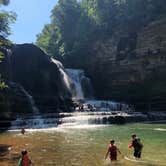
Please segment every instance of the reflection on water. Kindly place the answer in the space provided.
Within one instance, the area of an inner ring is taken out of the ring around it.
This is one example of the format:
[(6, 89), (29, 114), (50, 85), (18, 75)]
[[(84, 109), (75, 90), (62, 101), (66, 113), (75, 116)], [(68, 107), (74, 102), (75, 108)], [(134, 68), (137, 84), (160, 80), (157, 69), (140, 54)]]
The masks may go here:
[[(11, 148), (8, 154), (2, 157), (0, 153), (0, 165), (5, 166), (12, 166), (17, 165), (18, 156), (21, 149), (25, 148), (29, 150), (29, 154), (34, 162), (36, 166), (108, 166), (110, 164), (108, 160), (104, 160), (104, 158), (107, 148), (110, 139), (115, 139), (117, 145), (123, 154), (118, 156), (118, 161), (110, 165), (112, 165), (121, 166), (155, 166), (166, 165), (166, 143), (165, 145), (166, 132), (163, 130), (153, 130), (156, 129), (166, 129), (166, 124), (131, 124), (127, 125), (122, 125), (103, 126), (97, 125), (87, 126), (69, 126), (71, 127), (62, 126), (59, 128), (55, 128), (44, 130), (28, 130), (25, 135), (21, 135), (18, 131), (14, 131), (6, 133), (0, 134), (0, 144), (11, 145)], [(142, 161), (146, 162), (135, 162), (127, 160), (123, 157), (127, 156), (131, 156), (132, 150), (128, 148), (129, 141), (131, 133), (137, 133), (140, 138), (141, 138), (144, 145)]]

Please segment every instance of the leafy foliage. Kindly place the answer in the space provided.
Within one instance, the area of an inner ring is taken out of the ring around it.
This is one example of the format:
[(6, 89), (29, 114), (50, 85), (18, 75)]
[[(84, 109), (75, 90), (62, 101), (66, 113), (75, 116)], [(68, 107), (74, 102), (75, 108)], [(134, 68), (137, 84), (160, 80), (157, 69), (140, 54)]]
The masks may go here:
[(6, 88), (8, 88), (8, 87), (5, 83), (5, 82), (1, 80), (1, 77), (0, 79), (0, 90), (2, 90)]
[[(5, 48), (6, 48), (11, 45), (11, 42), (9, 40), (5, 39), (11, 32), (10, 33), (10, 29), (9, 25), (14, 22), (16, 18), (16, 14), (11, 12), (0, 11), (0, 63), (5, 56), (4, 52)], [(0, 74), (0, 90), (1, 90), (7, 87), (4, 81), (3, 82)], [(8, 5), (9, 1), (10, 0), (0, 0), (0, 6), (3, 5)]]
[[(11, 33), (9, 25), (12, 23), (14, 23), (16, 19), (16, 14), (12, 12), (10, 12), (0, 11), (0, 48), (2, 48), (10, 45), (11, 43), (10, 41), (5, 39), (5, 37), (7, 37)], [(8, 5), (9, 1), (10, 0), (0, 0), (0, 5)], [(1, 50), (0, 55), (0, 61), (2, 58), (3, 60), (4, 54)]]
[(0, 5), (3, 4), (4, 5), (8, 5), (10, 1), (11, 0), (0, 0)]
[(47, 52), (51, 56), (58, 58), (62, 57), (66, 62), (70, 64), (74, 63), (85, 64), (90, 62), (90, 58), (92, 58), (95, 53), (95, 50), (93, 50), (93, 46), (96, 41), (103, 41), (108, 38), (111, 38), (115, 32), (120, 31), (135, 32), (150, 22), (166, 15), (166, 0), (84, 0), (80, 1), (74, 0), (59, 0), (59, 2), (52, 11), (51, 19), (51, 23), (45, 26), (42, 32), (37, 36), (37, 40), (36, 44)]
[[(12, 12), (7, 12), (0, 10), (0, 35), (4, 37), (6, 37), (10, 34), (10, 30), (9, 26), (10, 24), (15, 22), (16, 18), (16, 14)], [(3, 5), (8, 5), (10, 1), (11, 0), (0, 0), (0, 6)]]
[(6, 37), (9, 35), (10, 35), (11, 31), (10, 33), (10, 27), (9, 26), (10, 24), (15, 22), (16, 17), (15, 13), (2, 11), (0, 13), (0, 35)]

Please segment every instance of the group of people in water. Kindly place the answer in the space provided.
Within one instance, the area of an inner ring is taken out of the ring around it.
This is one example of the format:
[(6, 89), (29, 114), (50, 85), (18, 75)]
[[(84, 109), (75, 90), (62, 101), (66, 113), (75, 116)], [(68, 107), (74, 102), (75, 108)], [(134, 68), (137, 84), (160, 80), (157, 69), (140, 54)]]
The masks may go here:
[[(133, 157), (136, 159), (140, 159), (141, 158), (142, 148), (143, 150), (143, 145), (140, 138), (137, 137), (136, 134), (132, 134), (131, 137), (131, 141), (129, 145), (129, 148), (133, 148), (134, 149), (133, 153)], [(115, 141), (113, 140), (111, 140), (109, 145), (108, 148), (107, 152), (105, 156), (105, 160), (106, 158), (107, 160), (108, 154), (111, 161), (116, 161), (117, 159), (117, 153), (119, 152), (120, 155), (121, 153), (120, 151), (115, 144)]]
[[(136, 134), (132, 134), (131, 136), (131, 140), (129, 146), (129, 148), (133, 148), (134, 149), (133, 152), (133, 156), (135, 159), (139, 159), (141, 158), (142, 148), (143, 150), (143, 145), (140, 138), (137, 137)], [(113, 140), (111, 140), (106, 153), (105, 158), (106, 159), (107, 159), (109, 154), (109, 158), (111, 162), (117, 160), (117, 155), (118, 153), (121, 154), (121, 152), (115, 144), (115, 141)], [(21, 152), (21, 156), (18, 162), (18, 166), (30, 166), (34, 165), (30, 159), (28, 155), (28, 154), (27, 150), (22, 150)], [(21, 133), (24, 134), (25, 134), (25, 130), (26, 129), (22, 128)]]

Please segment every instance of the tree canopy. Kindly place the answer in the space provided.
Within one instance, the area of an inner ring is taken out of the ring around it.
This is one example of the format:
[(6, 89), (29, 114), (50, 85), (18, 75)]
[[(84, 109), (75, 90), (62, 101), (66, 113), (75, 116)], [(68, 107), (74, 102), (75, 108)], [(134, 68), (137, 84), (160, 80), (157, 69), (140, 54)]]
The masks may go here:
[(10, 1), (11, 0), (0, 0), (0, 5), (4, 4), (2, 5), (8, 5)]
[[(12, 23), (14, 23), (14, 22), (16, 18), (16, 14), (12, 12), (7, 12), (0, 10), (0, 35), (4, 37), (6, 37), (11, 33), (9, 25)], [(9, 4), (9, 0), (0, 0), (0, 6), (3, 5), (7, 5)]]
[[(0, 10), (0, 47), (7, 45), (10, 43), (9, 41), (5, 39), (9, 34), (10, 36), (11, 30), (10, 32), (10, 27), (9, 27), (11, 23), (14, 23), (16, 19), (16, 14), (12, 12), (8, 12)], [(0, 6), (3, 5), (8, 5), (9, 1), (10, 0), (0, 0)], [(2, 58), (2, 53), (0, 53), (0, 58)]]
[(64, 59), (67, 63), (71, 61), (74, 62), (88, 63), (90, 59), (95, 53), (92, 47), (96, 41), (103, 41), (107, 39), (112, 37), (114, 33), (118, 30), (131, 32), (135, 31), (135, 32), (152, 21), (165, 16), (166, 14), (166, 0), (78, 0), (59, 0), (58, 4), (53, 8), (51, 16), (51, 23), (44, 26), (43, 31), (37, 35), (37, 39), (36, 44), (40, 47), (50, 55), (59, 59)]

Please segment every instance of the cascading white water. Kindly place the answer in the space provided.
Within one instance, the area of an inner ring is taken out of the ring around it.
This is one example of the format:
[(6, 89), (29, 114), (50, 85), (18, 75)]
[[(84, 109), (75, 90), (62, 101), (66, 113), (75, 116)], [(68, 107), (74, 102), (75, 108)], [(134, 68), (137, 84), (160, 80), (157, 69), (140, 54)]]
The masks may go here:
[(84, 71), (80, 69), (67, 69), (65, 70), (68, 76), (68, 77), (70, 84), (70, 92), (71, 90), (73, 100), (84, 100), (86, 98), (91, 98), (93, 93), (92, 87), (90, 81), (91, 80), (87, 77), (85, 75)]
[(58, 61), (53, 58), (51, 58), (51, 61), (55, 64), (56, 64), (58, 68), (61, 75), (62, 81), (64, 84), (64, 85), (66, 88), (67, 89), (70, 91), (71, 87), (71, 82), (66, 72), (65, 71), (65, 70), (61, 62)]
[(82, 77), (84, 76), (84, 72), (83, 70), (67, 69), (66, 70), (66, 71), (69, 77), (70, 82), (72, 82), (71, 86), (70, 87), (72, 94), (73, 99), (80, 100), (80, 99), (84, 99), (84, 95), (83, 90), (81, 84)]
[[(84, 100), (83, 107), (84, 110), (88, 110), (89, 108), (87, 107), (90, 107), (98, 111), (116, 111), (116, 110), (120, 111), (124, 110), (128, 110), (128, 105), (116, 102), (111, 101), (99, 100), (95, 100), (92, 96), (92, 86), (90, 82), (90, 79), (86, 77), (83, 70), (77, 69), (66, 69), (67, 77), (68, 81), (66, 82), (70, 82), (70, 87), (73, 97), (73, 99), (78, 100), (82, 99)], [(89, 93), (87, 96), (84, 95), (87, 88)], [(86, 83), (86, 88), (83, 88), (83, 84)], [(89, 96), (93, 98), (89, 99)]]
[(33, 113), (33, 115), (39, 115), (40, 117), (39, 109), (38, 109), (32, 96), (21, 86), (20, 87), (22, 91), (23, 93), (24, 91), (24, 93), (29, 100), (30, 103), (32, 107)]
[(70, 91), (72, 95), (72, 99), (75, 100), (82, 100), (86, 98), (90, 98), (92, 95), (92, 89), (91, 84), (89, 78), (86, 77), (83, 70), (77, 69), (64, 69), (64, 68), (61, 62), (58, 61), (53, 58), (51, 58), (51, 61), (58, 66), (59, 71), (61, 75), (62, 81), (67, 90), (69, 90)]
[[(66, 69), (66, 70), (62, 72), (68, 73), (67, 74), (66, 78), (68, 79), (67, 83), (69, 83), (70, 89), (72, 93), (73, 100), (78, 102), (78, 104), (80, 100), (81, 102), (78, 107), (77, 106), (75, 110), (79, 112), (75, 112), (70, 116), (65, 117), (61, 119), (62, 124), (61, 126), (69, 127), (74, 125), (78, 126), (83, 125), (92, 124), (96, 123), (97, 124), (107, 123), (107, 121), (110, 121), (111, 117), (115, 115), (120, 116), (126, 116), (126, 114), (122, 112), (125, 111), (131, 111), (128, 109), (130, 109), (127, 104), (110, 101), (100, 100), (95, 100), (92, 96), (92, 87), (90, 81), (90, 79), (86, 77), (83, 70), (77, 69)], [(84, 91), (88, 91), (88, 95), (85, 96), (86, 92)], [(112, 111), (114, 112), (112, 116)]]

